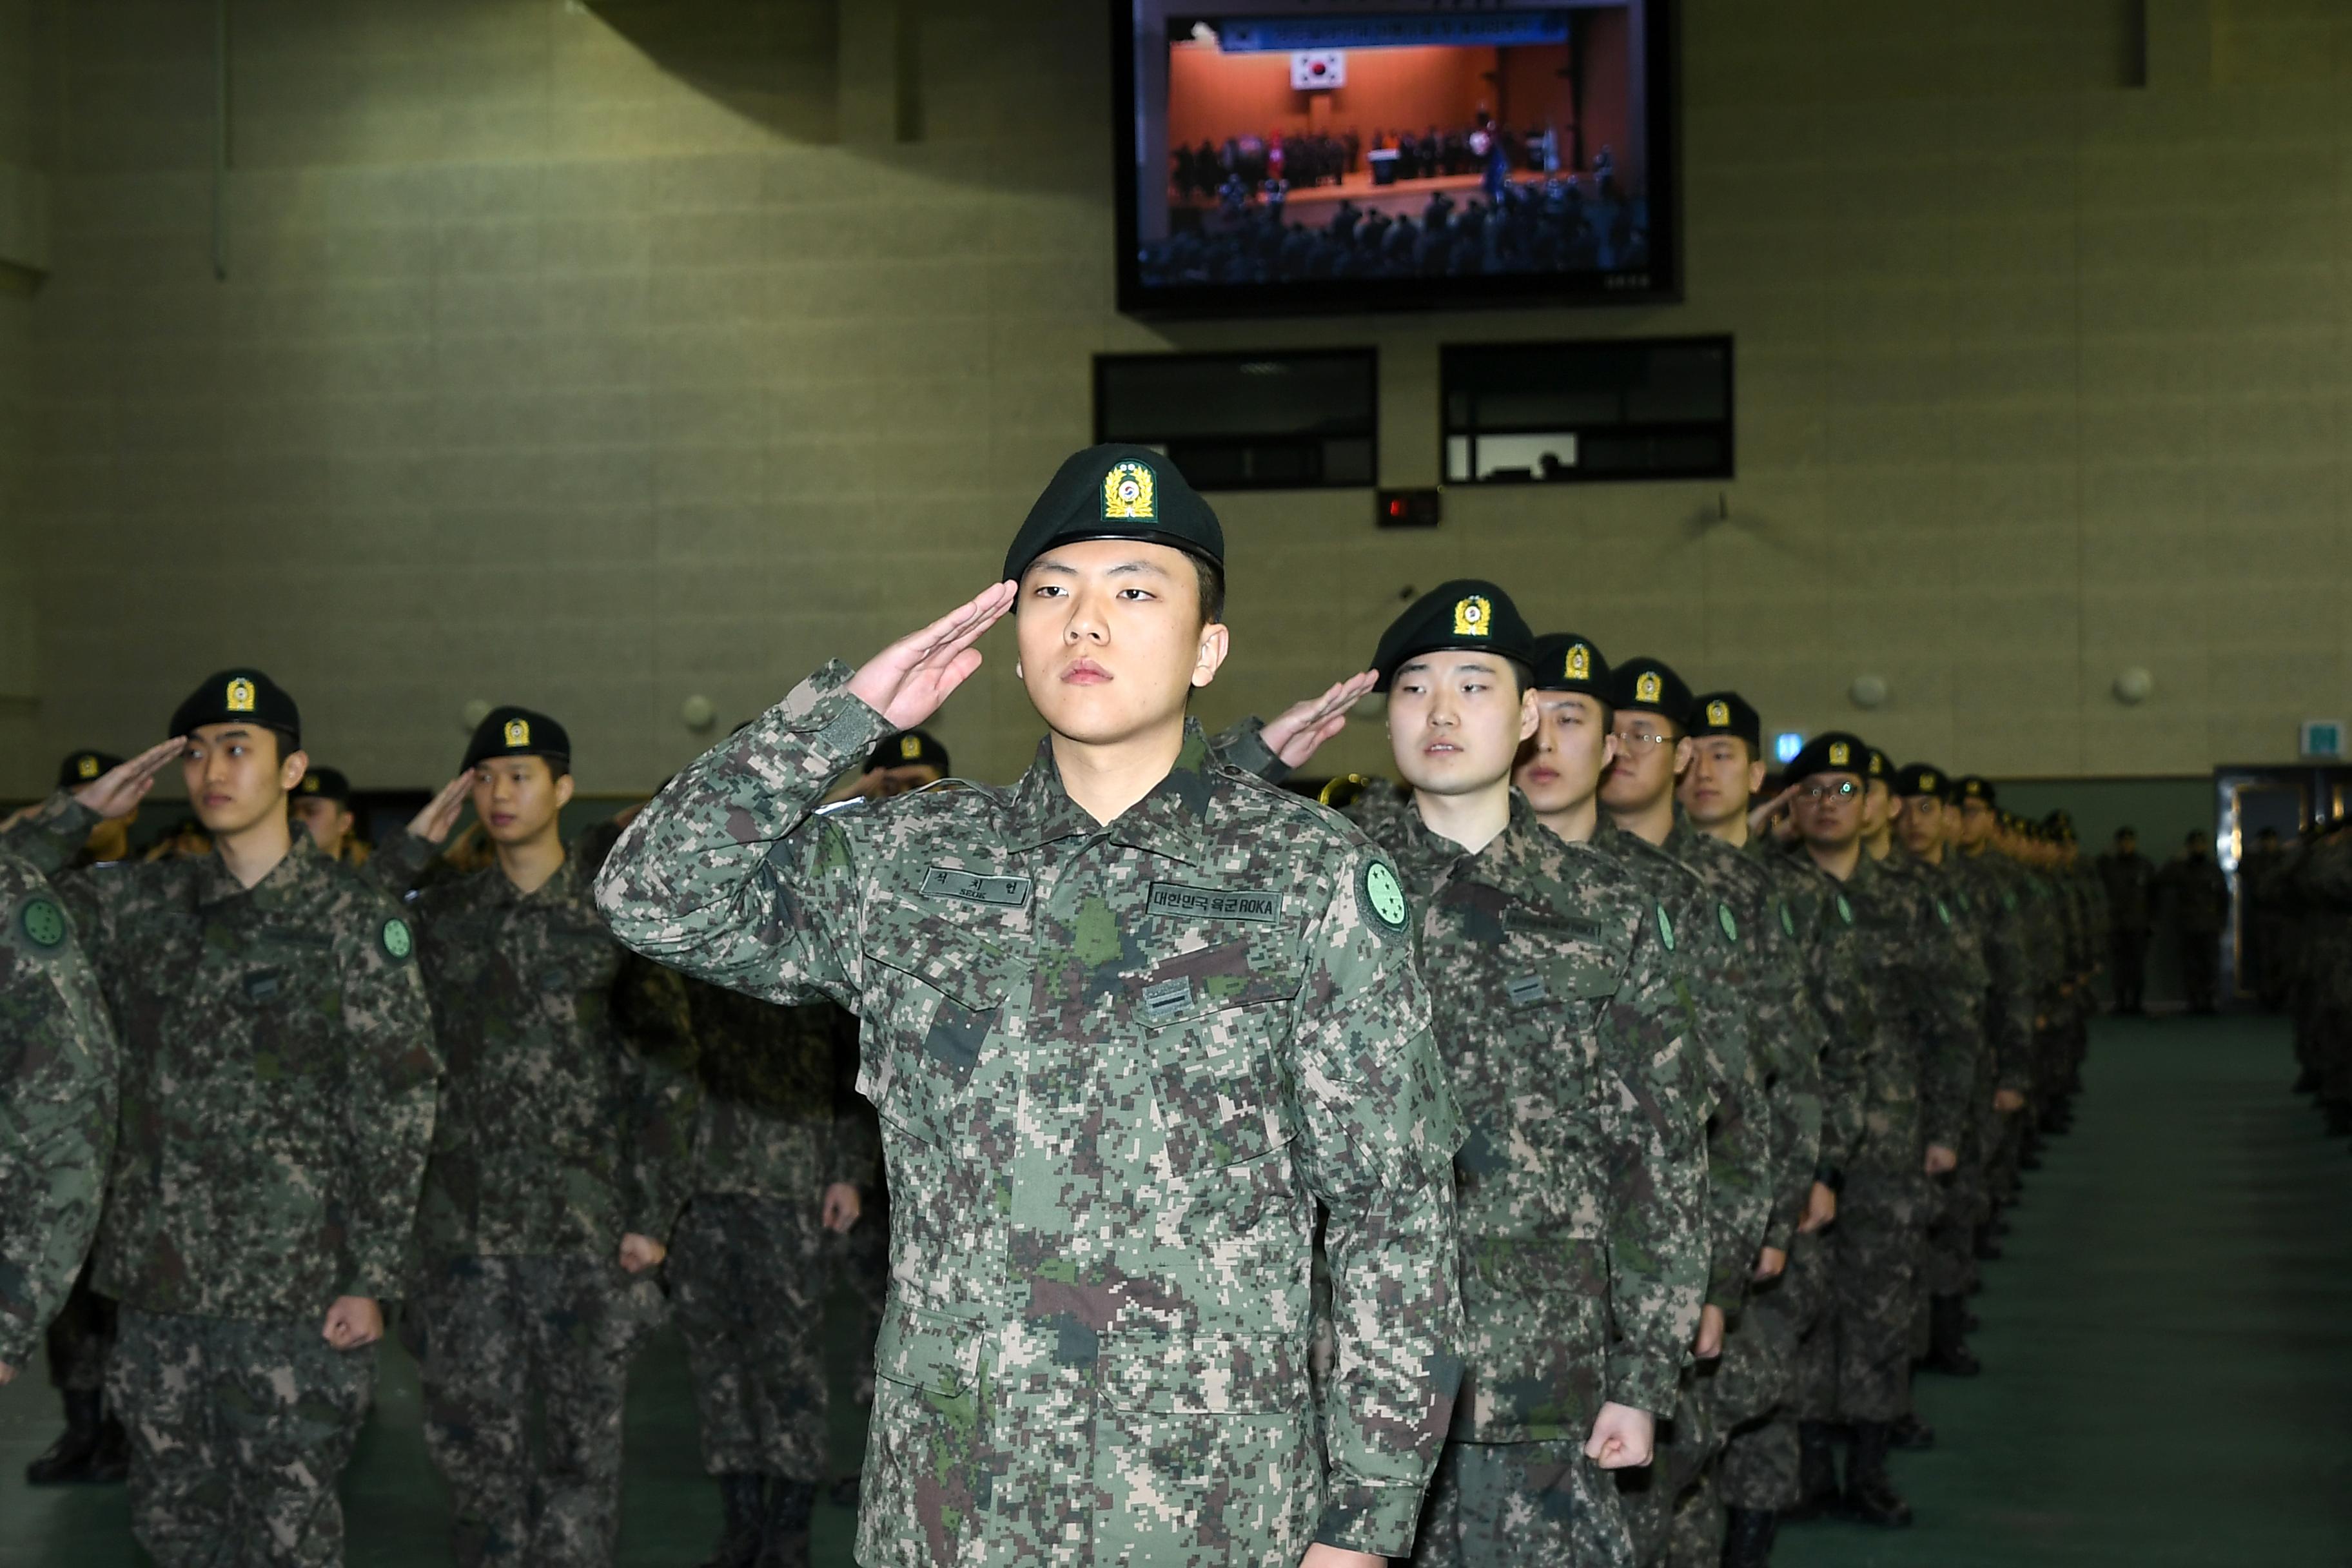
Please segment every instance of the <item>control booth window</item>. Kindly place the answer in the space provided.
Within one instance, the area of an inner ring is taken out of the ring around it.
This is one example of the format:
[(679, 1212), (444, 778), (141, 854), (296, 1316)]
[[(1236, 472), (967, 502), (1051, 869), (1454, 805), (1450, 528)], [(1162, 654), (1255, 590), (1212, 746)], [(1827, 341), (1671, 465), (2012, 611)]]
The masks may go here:
[(1097, 441), (1135, 443), (1162, 450), (1197, 490), (1371, 487), (1375, 483), (1377, 443), (1377, 354), (1366, 350), (1104, 355), (1095, 361), (1095, 415)]
[(1441, 358), (1446, 479), (1450, 483), (1575, 482), (1727, 478), (1733, 476), (1733, 341), (1728, 337), (1446, 346)]

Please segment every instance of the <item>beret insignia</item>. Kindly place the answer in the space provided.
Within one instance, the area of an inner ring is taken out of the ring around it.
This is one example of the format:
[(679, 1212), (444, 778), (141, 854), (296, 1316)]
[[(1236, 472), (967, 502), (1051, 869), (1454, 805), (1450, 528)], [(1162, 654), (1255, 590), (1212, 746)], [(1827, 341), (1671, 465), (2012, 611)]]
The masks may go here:
[(1156, 519), (1155, 479), (1151, 470), (1140, 461), (1127, 459), (1113, 465), (1104, 479), (1101, 510), (1106, 521), (1152, 521)]

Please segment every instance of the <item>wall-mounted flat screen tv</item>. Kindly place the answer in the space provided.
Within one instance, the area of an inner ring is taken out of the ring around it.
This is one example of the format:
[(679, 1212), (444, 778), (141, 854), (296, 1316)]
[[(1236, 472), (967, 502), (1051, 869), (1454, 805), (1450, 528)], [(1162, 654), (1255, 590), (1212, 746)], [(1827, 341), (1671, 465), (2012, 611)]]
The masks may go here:
[(1651, 302), (1679, 298), (1672, 0), (1438, 5), (1425, 0), (1236, 0), (1210, 10), (1183, 0), (1113, 0), (1119, 151), (1119, 305), (1125, 311), (1225, 313), (1507, 303)]

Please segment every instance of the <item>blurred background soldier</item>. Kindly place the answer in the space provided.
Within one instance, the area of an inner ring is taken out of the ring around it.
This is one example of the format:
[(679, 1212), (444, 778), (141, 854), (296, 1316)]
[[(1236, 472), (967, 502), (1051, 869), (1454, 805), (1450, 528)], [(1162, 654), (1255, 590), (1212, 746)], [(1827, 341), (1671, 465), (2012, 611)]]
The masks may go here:
[(2155, 872), (2149, 862), (2138, 853), (2136, 831), (2127, 826), (2116, 831), (2113, 849), (2099, 858), (2097, 870), (2106, 893), (2110, 916), (2110, 957), (2113, 967), (2113, 1011), (2118, 1015), (2145, 1016), (2146, 956), (2150, 935), (2151, 891)]
[(297, 821), (309, 831), (314, 842), (328, 858), (354, 867), (365, 864), (368, 855), (367, 846), (354, 835), (355, 817), (351, 808), (352, 789), (345, 775), (333, 768), (319, 768), (308, 773), (294, 794), (291, 810)]
[(2158, 883), (2170, 892), (2180, 944), (2179, 953), (2184, 992), (2191, 1014), (2210, 1015), (2217, 1011), (2219, 945), (2228, 918), (2231, 896), (2227, 879), (2213, 858), (2209, 835), (2193, 829), (2187, 836), (2182, 852), (2158, 875)]

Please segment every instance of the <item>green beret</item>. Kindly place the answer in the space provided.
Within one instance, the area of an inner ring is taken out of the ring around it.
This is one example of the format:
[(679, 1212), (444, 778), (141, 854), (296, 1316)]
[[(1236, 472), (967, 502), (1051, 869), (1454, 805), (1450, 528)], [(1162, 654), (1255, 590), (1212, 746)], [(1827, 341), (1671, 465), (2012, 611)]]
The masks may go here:
[(1597, 645), (1578, 633), (1550, 634), (1536, 638), (1533, 647), (1534, 686), (1538, 690), (1580, 693), (1608, 704), (1611, 669)]
[(517, 706), (503, 706), (493, 710), (474, 731), (461, 767), (470, 770), (483, 761), (504, 757), (532, 755), (569, 760), (572, 754), (568, 734), (560, 723), (541, 713)]
[(1735, 691), (1718, 691), (1694, 698), (1685, 729), (1690, 736), (1728, 735), (1742, 739), (1748, 745), (1752, 757), (1760, 757), (1762, 752), (1760, 714)]
[(59, 764), (57, 782), (58, 789), (70, 789), (93, 782), (121, 763), (124, 759), (103, 752), (86, 750), (68, 754)]
[(1097, 540), (1136, 540), (1179, 549), (1223, 567), (1224, 537), (1215, 513), (1165, 456), (1141, 445), (1111, 444), (1090, 447), (1068, 458), (1035, 502), (1008, 551), (1001, 580), (1018, 580), (1033, 562), (1058, 543)]
[(1612, 673), (1612, 705), (1621, 711), (1643, 711), (1664, 716), (1679, 726), (1688, 718), (1693, 700), (1691, 690), (1678, 674), (1662, 661), (1647, 658), (1630, 660), (1615, 667)]
[(1480, 580), (1454, 580), (1424, 594), (1402, 613), (1383, 634), (1371, 662), (1380, 678), (1375, 689), (1387, 691), (1399, 667), (1422, 654), (1444, 650), (1491, 651), (1532, 669), (1535, 640), (1529, 627), (1508, 596), (1498, 585)]
[(202, 726), (229, 723), (247, 723), (280, 732), (289, 738), (294, 748), (299, 749), (300, 719), (295, 700), (265, 674), (248, 667), (220, 671), (206, 679), (176, 710), (171, 721), (171, 735), (183, 738)]
[(1794, 784), (1821, 773), (1836, 773), (1851, 774), (1860, 781), (1866, 776), (1870, 747), (1849, 732), (1828, 731), (1811, 739), (1786, 769), (1786, 782)]

